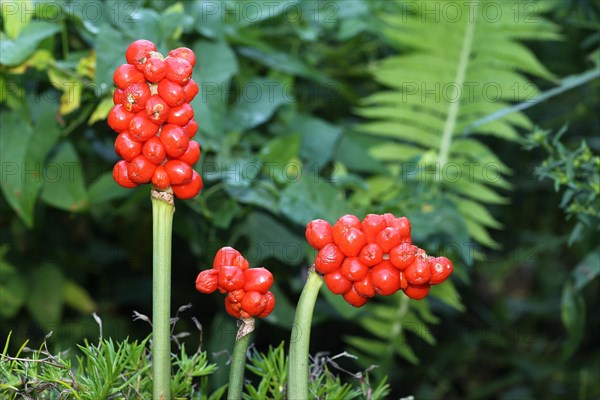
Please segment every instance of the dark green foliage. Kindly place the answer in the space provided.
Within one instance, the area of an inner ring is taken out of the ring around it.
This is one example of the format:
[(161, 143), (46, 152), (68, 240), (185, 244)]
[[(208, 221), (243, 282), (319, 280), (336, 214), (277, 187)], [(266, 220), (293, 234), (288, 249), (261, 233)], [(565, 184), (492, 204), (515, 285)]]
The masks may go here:
[[(112, 74), (130, 41), (143, 37), (155, 41), (161, 52), (185, 44), (198, 54), (194, 77), (201, 89), (193, 105), (200, 128), (202, 161), (196, 166), (206, 185), (197, 199), (178, 203), (174, 220), (173, 305), (193, 303), (193, 312), (204, 328), (205, 359), (177, 350), (173, 392), (188, 397), (192, 381), (195, 398), (219, 398), (225, 389), (227, 356), (222, 352), (232, 346), (235, 327), (218, 298), (196, 294), (193, 283), (198, 271), (207, 267), (219, 247), (231, 244), (243, 252), (254, 266), (265, 265), (275, 273), (276, 311), (258, 326), (256, 345), (248, 371), (248, 395), (276, 394), (285, 379), (282, 354), (268, 348), (289, 338), (294, 306), (313, 253), (303, 239), (303, 224), (316, 217), (333, 221), (344, 213), (391, 212), (411, 218), (415, 242), (432, 254), (447, 254), (456, 264), (453, 280), (423, 302), (406, 302), (400, 294), (354, 309), (324, 290), (317, 304), (310, 352), (354, 353), (359, 359), (335, 359), (347, 371), (378, 365), (369, 376), (389, 376), (390, 398), (533, 399), (598, 398), (598, 309), (597, 166), (592, 163), (600, 148), (598, 56), (600, 11), (596, 1), (479, 1), (477, 7), (486, 17), (466, 20), (472, 2), (361, 0), (246, 2), (263, 8), (257, 15), (241, 1), (150, 1), (2, 2), (0, 70), (0, 338), (13, 332), (7, 355), (33, 356), (19, 351), (19, 342), (41, 343), (47, 331), (49, 352), (75, 368), (76, 344), (95, 343), (82, 346), (100, 360), (128, 358), (149, 333), (146, 324), (131, 321), (132, 310), (151, 314), (151, 225), (148, 187), (129, 191), (116, 186), (111, 177), (114, 135), (104, 121), (111, 106)], [(358, 398), (367, 397), (367, 382), (327, 364), (311, 385), (316, 394), (325, 387)], [(65, 370), (42, 363), (28, 363), (32, 385), (56, 396), (74, 379)], [(110, 368), (117, 388), (136, 374), (123, 359)], [(475, 96), (468, 91), (454, 104), (450, 91), (462, 71)], [(522, 137), (532, 131), (550, 148), (522, 149)], [(105, 340), (98, 341), (96, 325), (89, 316), (94, 310), (103, 316)], [(83, 384), (95, 394), (114, 389), (97, 380)], [(555, 145), (543, 132), (555, 132), (568, 123), (569, 129)], [(86, 361), (81, 368), (91, 375), (108, 367)], [(209, 376), (194, 376), (215, 363), (220, 367)], [(402, 84), (417, 84), (417, 94), (403, 93)], [(198, 346), (194, 339), (181, 337), (187, 349)], [(193, 330), (193, 321), (181, 319), (184, 330)], [(387, 386), (371, 386), (381, 398)], [(6, 383), (23, 385), (15, 373)], [(134, 396), (135, 381), (122, 389)], [(496, 165), (483, 176), (481, 166)], [(461, 9), (463, 18), (454, 19), (454, 10)], [(531, 172), (537, 165), (545, 180)], [(3, 371), (16, 363), (1, 361)]]

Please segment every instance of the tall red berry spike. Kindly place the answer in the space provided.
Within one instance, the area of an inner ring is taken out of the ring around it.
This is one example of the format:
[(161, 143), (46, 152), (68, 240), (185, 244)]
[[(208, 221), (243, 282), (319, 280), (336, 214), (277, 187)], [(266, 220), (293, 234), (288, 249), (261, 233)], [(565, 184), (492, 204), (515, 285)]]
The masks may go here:
[(203, 187), (201, 176), (191, 168), (200, 159), (200, 147), (198, 143), (190, 140), (196, 133), (198, 126), (194, 119), (194, 111), (190, 103), (199, 91), (198, 85), (191, 78), (196, 59), (194, 52), (185, 46), (171, 50), (166, 58), (158, 52), (154, 43), (144, 39), (134, 41), (128, 46), (125, 56), (127, 63), (119, 66), (114, 72), (113, 79), (117, 87), (113, 95), (114, 106), (108, 114), (108, 125), (119, 134), (115, 142), (115, 151), (123, 160), (119, 161), (113, 169), (113, 175), (116, 182), (123, 187), (132, 188), (145, 183), (151, 183), (154, 189), (160, 192), (172, 192), (178, 199), (189, 199), (195, 197)]
[(423, 249), (412, 244), (411, 223), (407, 217), (397, 217), (390, 213), (380, 215), (368, 214), (361, 222), (355, 215), (345, 215), (339, 218), (333, 226), (328, 222), (320, 219), (312, 221), (307, 225), (305, 235), (309, 244), (318, 251), (314, 263), (315, 271), (322, 275), (327, 286), (333, 293), (342, 295), (347, 302), (356, 307), (360, 307), (366, 303), (368, 299), (376, 295), (389, 296), (401, 290), (411, 299), (420, 300), (428, 294), (430, 285), (442, 284), (453, 273), (453, 265), (447, 257), (429, 257)]
[(213, 268), (202, 271), (198, 274), (195, 284), (198, 291), (202, 293), (211, 293), (217, 290), (225, 295), (225, 308), (228, 313), (236, 318), (265, 318), (272, 312), (275, 306), (275, 298), (270, 289), (273, 283), (273, 275), (266, 268), (249, 268), (249, 264), (239, 251), (230, 247), (223, 247), (216, 253), (213, 263)]

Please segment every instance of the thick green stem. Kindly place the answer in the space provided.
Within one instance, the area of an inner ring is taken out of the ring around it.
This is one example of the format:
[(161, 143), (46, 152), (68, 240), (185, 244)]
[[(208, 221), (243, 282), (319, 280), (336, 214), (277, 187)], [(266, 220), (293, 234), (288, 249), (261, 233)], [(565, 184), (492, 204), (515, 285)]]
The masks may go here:
[(228, 392), (227, 400), (238, 400), (242, 399), (243, 388), (244, 384), (244, 374), (246, 362), (246, 357), (248, 348), (251, 338), (251, 334), (254, 329), (254, 321), (253, 317), (248, 319), (243, 319), (242, 324), (239, 329), (237, 335), (232, 358), (230, 372)]
[(171, 278), (171, 254), (172, 222), (174, 211), (173, 198), (172, 193), (158, 192), (153, 189), (152, 194), (153, 232), (153, 315), (152, 319), (153, 329), (152, 354), (153, 378), (153, 399), (158, 400), (170, 400), (171, 347), (170, 340), (170, 300)]
[(308, 399), (308, 363), (311, 325), (314, 308), (318, 294), (323, 282), (322, 278), (311, 268), (308, 274), (308, 278), (300, 297), (297, 307), (290, 340), (289, 361), (288, 386), (288, 399), (303, 400)]

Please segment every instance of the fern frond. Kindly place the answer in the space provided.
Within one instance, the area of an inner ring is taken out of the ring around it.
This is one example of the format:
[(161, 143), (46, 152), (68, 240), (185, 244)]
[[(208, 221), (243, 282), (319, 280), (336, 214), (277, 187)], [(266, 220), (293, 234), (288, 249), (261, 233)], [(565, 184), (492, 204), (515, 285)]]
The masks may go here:
[[(481, 0), (470, 2), (445, 1), (433, 3), (421, 0), (401, 8), (405, 12), (384, 17), (384, 36), (402, 53), (387, 58), (375, 65), (372, 71), (374, 79), (387, 89), (365, 98), (356, 113), (367, 120), (356, 128), (361, 132), (381, 138), (382, 143), (371, 148), (369, 152), (373, 157), (388, 164), (392, 173), (402, 174), (406, 162), (415, 161), (424, 164), (421, 168), (436, 168), (439, 173), (432, 179), (430, 174), (423, 174), (423, 180), (435, 180), (449, 195), (465, 219), (469, 232), (474, 240), (485, 246), (497, 246), (487, 231), (501, 226), (485, 208), (484, 204), (505, 204), (507, 200), (497, 191), (511, 189), (506, 177), (513, 171), (479, 140), (483, 136), (491, 136), (514, 142), (520, 138), (519, 129), (531, 129), (533, 125), (525, 114), (517, 112), (481, 125), (466, 133), (472, 123), (507, 107), (511, 103), (532, 100), (540, 91), (530, 80), (532, 76), (552, 81), (556, 78), (521, 40), (560, 40), (559, 27), (543, 18), (539, 11), (546, 8), (518, 3)], [(449, 165), (462, 170), (460, 176), (446, 173)], [(486, 168), (493, 168), (493, 174), (486, 174)], [(454, 12), (444, 14), (450, 7)]]

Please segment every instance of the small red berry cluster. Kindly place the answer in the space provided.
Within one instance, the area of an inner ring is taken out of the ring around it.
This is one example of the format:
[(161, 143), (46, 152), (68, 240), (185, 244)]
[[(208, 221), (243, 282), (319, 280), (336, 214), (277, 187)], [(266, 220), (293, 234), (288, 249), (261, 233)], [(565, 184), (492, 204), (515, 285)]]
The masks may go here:
[(369, 214), (361, 221), (354, 215), (343, 215), (332, 227), (329, 222), (319, 219), (311, 221), (306, 227), (306, 237), (310, 245), (319, 251), (315, 260), (315, 269), (323, 275), (326, 284), (333, 293), (342, 295), (347, 302), (356, 307), (360, 307), (377, 294), (385, 296), (392, 295), (401, 289), (410, 298), (420, 300), (428, 294), (431, 285), (436, 285), (445, 281), (453, 271), (453, 264), (445, 257), (430, 257), (423, 250), (412, 244), (410, 221), (405, 217), (396, 217), (390, 213), (381, 215)]
[(270, 271), (264, 268), (249, 268), (249, 262), (242, 256), (240, 252), (230, 247), (223, 247), (216, 254), (213, 263), (213, 269), (205, 270), (199, 273), (196, 280), (196, 289), (202, 293), (209, 294), (218, 289), (220, 293), (226, 293), (225, 302), (225, 309), (231, 315), (237, 318), (249, 318), (253, 317), (264, 318), (272, 312), (275, 306), (275, 297), (269, 290), (273, 283), (273, 277)]
[(166, 190), (171, 188), (177, 198), (186, 199), (196, 196), (202, 188), (201, 176), (191, 168), (200, 158), (200, 144), (192, 139), (198, 129), (190, 103), (200, 89), (191, 77), (196, 58), (192, 50), (182, 47), (170, 51), (165, 59), (156, 49), (155, 44), (147, 40), (137, 40), (129, 45), (126, 52), (127, 64), (123, 64), (116, 69), (113, 78), (117, 87), (113, 96), (114, 106), (108, 114), (108, 125), (118, 133), (115, 143), (115, 151), (122, 159), (113, 167), (113, 177), (119, 185), (128, 188), (151, 182), (157, 190)]

